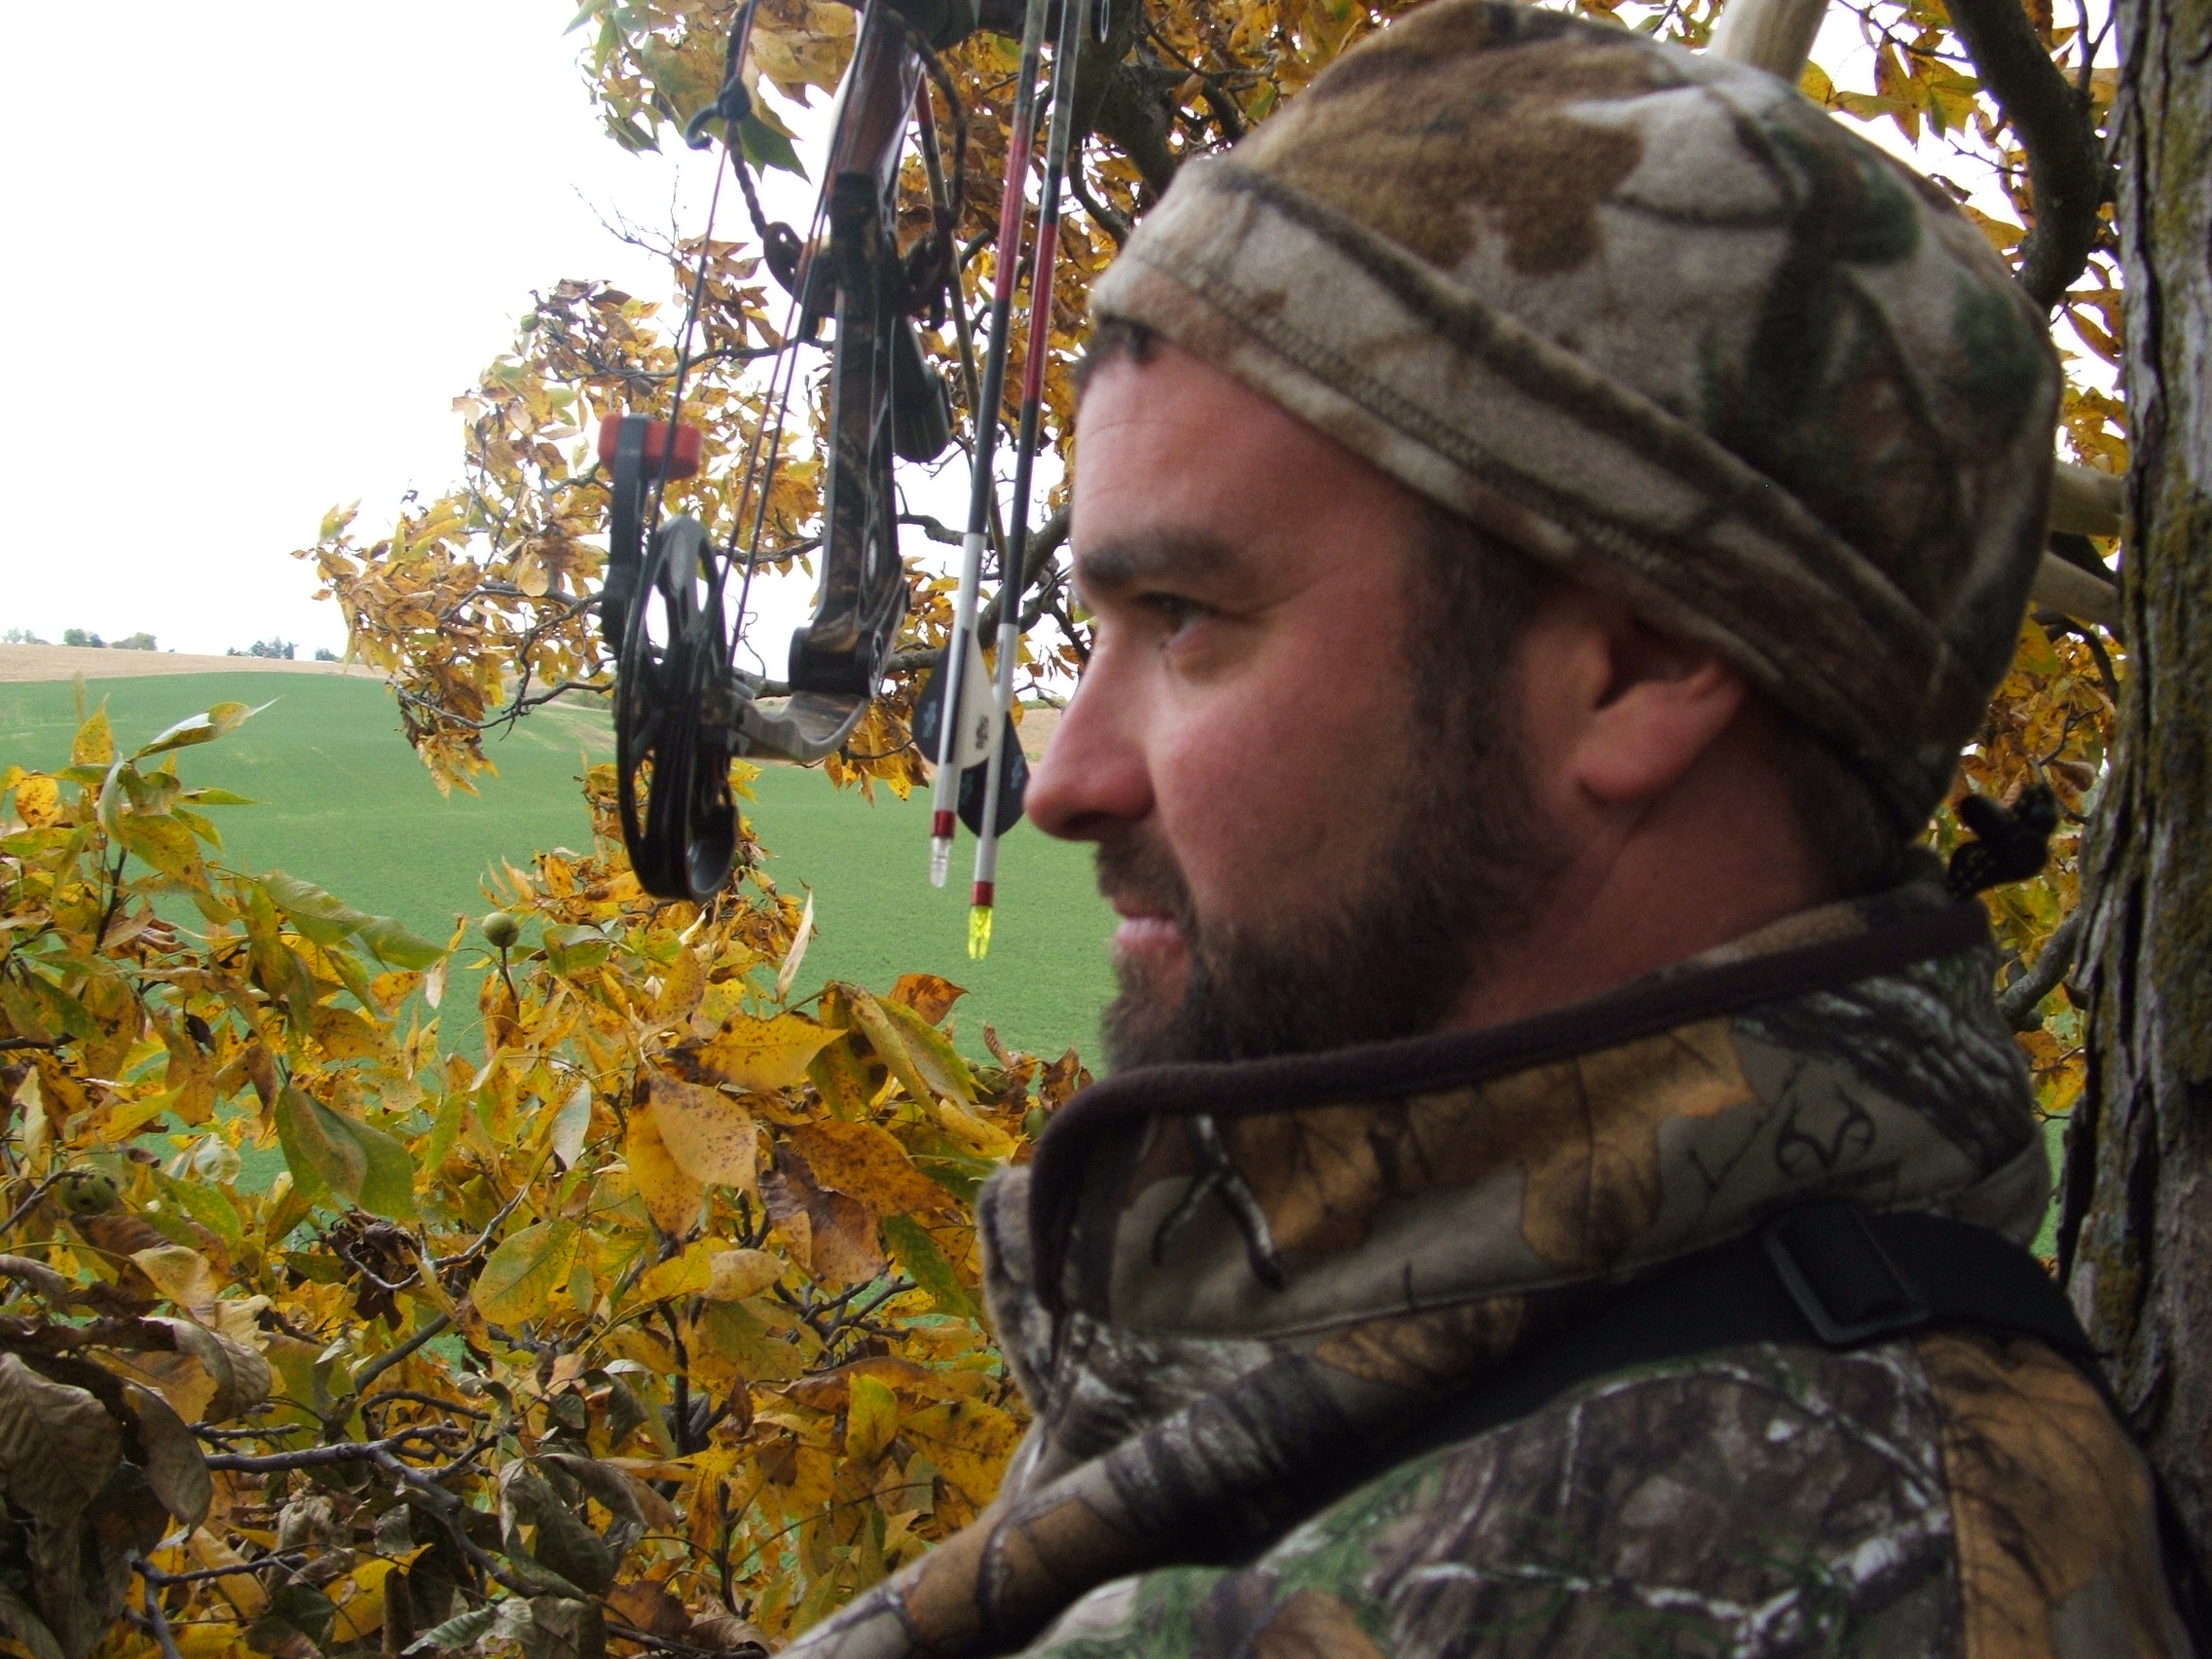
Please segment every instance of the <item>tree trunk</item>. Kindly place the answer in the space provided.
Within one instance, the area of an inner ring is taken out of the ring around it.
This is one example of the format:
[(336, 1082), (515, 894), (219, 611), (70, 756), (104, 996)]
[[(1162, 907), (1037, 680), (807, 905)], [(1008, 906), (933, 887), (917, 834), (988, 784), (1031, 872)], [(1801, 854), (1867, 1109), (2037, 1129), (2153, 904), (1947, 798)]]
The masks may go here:
[(2060, 1246), (2065, 1282), (2140, 1437), (2165, 1475), (2200, 1549), (2212, 1538), (2212, 0), (2117, 0), (2120, 49), (2119, 225), (2127, 296), (2126, 378), (2133, 440), (2123, 597), (2131, 662), (2118, 755), (2083, 872), (2090, 908), (2083, 983), (2089, 999), (2089, 1086), (2068, 1133)]

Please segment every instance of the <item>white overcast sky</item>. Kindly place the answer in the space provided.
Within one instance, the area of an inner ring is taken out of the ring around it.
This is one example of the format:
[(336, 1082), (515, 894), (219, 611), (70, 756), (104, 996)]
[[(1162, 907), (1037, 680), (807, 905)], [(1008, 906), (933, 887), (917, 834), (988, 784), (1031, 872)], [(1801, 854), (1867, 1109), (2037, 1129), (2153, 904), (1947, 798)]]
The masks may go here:
[[(695, 230), (714, 163), (702, 155), (629, 157), (603, 136), (583, 87), (571, 0), (382, 0), (371, 6), (239, 0), (216, 11), (127, 0), (101, 14), (99, 50), (79, 60), (18, 51), (0, 76), (10, 255), (0, 266), (0, 293), (16, 346), (0, 429), (14, 491), (0, 533), (0, 630), (153, 632), (164, 648), (215, 652), (274, 635), (342, 650), (345, 633), (333, 605), (314, 603), (310, 568), (291, 559), (333, 503), (362, 500), (361, 529), (381, 535), (405, 491), (438, 492), (458, 476), (461, 433), (449, 403), (507, 343), (532, 292), (566, 276), (611, 278), (645, 296), (665, 294), (665, 272), (608, 234), (602, 216)], [(805, 593), (774, 594), (755, 638), (777, 659)], [(1840, 7), (1819, 54), (1833, 66), (1864, 55)], [(957, 515), (961, 491), (940, 481), (918, 505)], [(775, 205), (797, 217), (806, 187), (779, 184)]]
[(0, 429), (14, 489), (0, 536), (0, 628), (154, 633), (164, 648), (215, 652), (274, 635), (343, 649), (344, 626), (290, 550), (310, 543), (332, 503), (362, 499), (362, 528), (382, 532), (406, 489), (435, 493), (457, 477), (461, 435), (449, 403), (507, 343), (532, 292), (565, 276), (605, 276), (657, 298), (666, 276), (604, 230), (601, 213), (666, 227), (675, 190), (712, 179), (707, 157), (628, 157), (601, 134), (579, 74), (570, 0), (384, 0), (365, 6), (245, 0), (215, 10), (126, 0), (102, 14), (100, 49), (69, 75), (49, 55), (11, 53), (0, 109), (11, 254), (0, 266), (0, 293), (17, 346)]

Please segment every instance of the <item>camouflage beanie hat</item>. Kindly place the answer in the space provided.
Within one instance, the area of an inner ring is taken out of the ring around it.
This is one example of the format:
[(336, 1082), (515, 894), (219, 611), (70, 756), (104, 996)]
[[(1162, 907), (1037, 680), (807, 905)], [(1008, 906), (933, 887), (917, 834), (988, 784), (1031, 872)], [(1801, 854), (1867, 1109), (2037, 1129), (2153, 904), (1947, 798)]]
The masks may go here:
[(2009, 660), (2043, 542), (2060, 376), (2041, 316), (1953, 203), (1770, 75), (1508, 0), (1434, 0), (1348, 53), (1229, 155), (1190, 162), (1093, 291), (1094, 313), (1141, 323), (1303, 417), (1407, 485), (1576, 579), (1615, 594), (1654, 625), (1714, 647), (1856, 764), (1914, 832), (1941, 798)]

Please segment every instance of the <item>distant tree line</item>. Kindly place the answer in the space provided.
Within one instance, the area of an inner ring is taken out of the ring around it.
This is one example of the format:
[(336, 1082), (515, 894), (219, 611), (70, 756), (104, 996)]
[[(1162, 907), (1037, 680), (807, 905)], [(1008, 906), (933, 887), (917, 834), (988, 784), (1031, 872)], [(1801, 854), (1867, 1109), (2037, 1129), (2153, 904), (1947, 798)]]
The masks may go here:
[[(71, 628), (62, 631), (61, 644), (66, 646), (151, 651), (158, 650), (155, 635), (142, 631), (112, 642), (90, 630)], [(244, 648), (229, 647), (225, 655), (295, 661), (299, 644), (276, 637), (256, 642)], [(0, 644), (43, 645), (53, 643), (27, 628), (12, 627), (0, 632)], [(328, 647), (315, 647), (312, 659), (320, 662), (336, 662), (342, 659)]]

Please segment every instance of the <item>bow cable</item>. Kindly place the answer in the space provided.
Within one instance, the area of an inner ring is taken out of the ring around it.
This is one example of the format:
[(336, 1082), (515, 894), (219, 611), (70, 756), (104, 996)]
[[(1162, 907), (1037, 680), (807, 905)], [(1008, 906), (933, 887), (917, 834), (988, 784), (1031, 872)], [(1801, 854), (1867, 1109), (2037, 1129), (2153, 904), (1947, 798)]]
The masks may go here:
[(1031, 489), (1040, 434), (1044, 375), (1049, 350), (1062, 182), (1072, 142), (1076, 70), (1089, 0), (1064, 0), (1053, 62), (1052, 111), (1040, 197), (1027, 353), (1024, 364), (1010, 536), (1001, 563), (1000, 607), (991, 730), (973, 885), (968, 943), (970, 957), (986, 956), (991, 940), (1002, 811), (1001, 789), (1011, 768), (1027, 775), (1012, 721), (1014, 671), (1019, 649), (1021, 609), (1026, 584)]
[(1045, 20), (1050, 0), (1028, 0), (998, 230), (997, 262), (982, 382), (975, 413), (971, 498), (952, 630), (940, 672), (941, 696), (932, 821), (930, 877), (934, 887), (946, 884), (964, 759), (975, 740), (967, 733), (970, 661), (975, 651), (981, 557), (996, 504), (995, 452), (1006, 375), (1013, 302), (1020, 250), (1028, 160), (1033, 147)]

